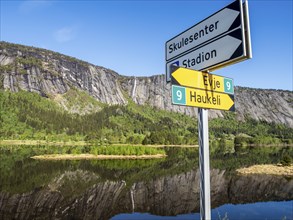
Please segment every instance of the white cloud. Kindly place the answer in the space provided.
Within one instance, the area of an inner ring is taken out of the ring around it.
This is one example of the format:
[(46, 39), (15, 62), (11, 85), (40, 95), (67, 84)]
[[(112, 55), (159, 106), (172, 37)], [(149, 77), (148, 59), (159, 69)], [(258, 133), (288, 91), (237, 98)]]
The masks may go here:
[(55, 32), (54, 33), (53, 35), (55, 40), (58, 42), (63, 43), (63, 42), (67, 42), (73, 39), (75, 34), (75, 29), (71, 27), (64, 27), (60, 29)]

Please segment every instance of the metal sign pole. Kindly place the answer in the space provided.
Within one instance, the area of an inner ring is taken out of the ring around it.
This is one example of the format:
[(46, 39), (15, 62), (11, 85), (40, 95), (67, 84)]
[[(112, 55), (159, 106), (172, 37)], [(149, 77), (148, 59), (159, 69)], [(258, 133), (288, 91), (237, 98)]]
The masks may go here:
[(200, 219), (203, 220), (210, 220), (211, 218), (210, 192), (210, 171), (209, 152), (209, 148), (208, 125), (208, 110), (200, 108), (198, 108), (198, 124), (199, 146), (199, 158), (200, 180)]

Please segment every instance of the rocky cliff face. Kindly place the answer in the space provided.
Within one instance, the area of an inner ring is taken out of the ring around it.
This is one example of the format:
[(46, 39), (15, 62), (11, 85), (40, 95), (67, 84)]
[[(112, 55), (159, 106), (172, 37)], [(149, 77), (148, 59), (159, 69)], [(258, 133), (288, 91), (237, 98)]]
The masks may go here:
[[(127, 104), (130, 99), (139, 105), (143, 105), (147, 104), (160, 109), (183, 113), (192, 116), (197, 116), (197, 109), (189, 107), (177, 106), (171, 104), (171, 88), (170, 84), (166, 84), (164, 75), (160, 75), (148, 77), (128, 77), (122, 76), (109, 69), (97, 66), (60, 54), (42, 49), (0, 42), (0, 88), (2, 87), (6, 90), (15, 91), (24, 90), (38, 93), (43, 96), (50, 97), (55, 97), (60, 94), (62, 95), (72, 88), (76, 88), (86, 92), (100, 102), (108, 104)], [(255, 89), (235, 87), (235, 103), (237, 116), (239, 120), (244, 120), (246, 116), (259, 120), (284, 124), (293, 128), (293, 91), (273, 90)], [(223, 117), (225, 112), (217, 111), (210, 111), (209, 117)]]
[(0, 43), (0, 55), (1, 75), (3, 75), (3, 87), (8, 90), (15, 91), (24, 90), (38, 93), (45, 96), (63, 94), (67, 92), (72, 87), (74, 87), (87, 92), (99, 101), (108, 104), (126, 104), (127, 102), (120, 87), (119, 80), (120, 76), (116, 73), (108, 69), (94, 66), (70, 57), (44, 50), (8, 44)]

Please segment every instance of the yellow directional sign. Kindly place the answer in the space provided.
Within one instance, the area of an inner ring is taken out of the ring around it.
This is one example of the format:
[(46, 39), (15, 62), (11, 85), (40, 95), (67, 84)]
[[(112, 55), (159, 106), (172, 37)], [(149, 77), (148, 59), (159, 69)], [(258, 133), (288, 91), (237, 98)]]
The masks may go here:
[(201, 89), (210, 91), (234, 94), (234, 90), (233, 79), (216, 75), (205, 73), (203, 72), (190, 69), (179, 67), (174, 66), (174, 70), (172, 73), (172, 84), (189, 87)]
[(234, 102), (234, 95), (209, 91), (202, 90), (200, 89), (196, 89), (172, 85), (172, 104), (179, 105), (183, 105), (196, 107), (200, 108), (215, 109), (220, 110), (235, 111)]

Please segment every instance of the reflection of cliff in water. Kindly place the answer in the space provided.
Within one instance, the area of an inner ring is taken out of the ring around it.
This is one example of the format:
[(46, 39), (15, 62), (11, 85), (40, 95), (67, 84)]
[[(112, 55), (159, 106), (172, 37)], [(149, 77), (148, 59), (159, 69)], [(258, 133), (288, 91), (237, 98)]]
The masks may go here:
[[(54, 219), (58, 218), (67, 219), (108, 219), (115, 215), (120, 213), (143, 212), (147, 212), (158, 215), (167, 215), (169, 216), (193, 212), (199, 212), (199, 171), (192, 171), (172, 176), (163, 177), (147, 182), (140, 182), (128, 185), (123, 181), (112, 182), (114, 181), (99, 182), (99, 177), (96, 175), (87, 171), (77, 171), (64, 173), (52, 181), (48, 186), (37, 189), (28, 193), (18, 194), (13, 194), (2, 192), (0, 194), (0, 219)], [(224, 204), (231, 203), (237, 204), (242, 203), (250, 203), (264, 201), (293, 200), (293, 179), (287, 179), (283, 177), (264, 175), (236, 176), (226, 175), (225, 171), (213, 169), (211, 172), (211, 202), (213, 208)], [(78, 185), (89, 185), (89, 187), (77, 193)], [(89, 184), (94, 181), (97, 182), (93, 185)]]

